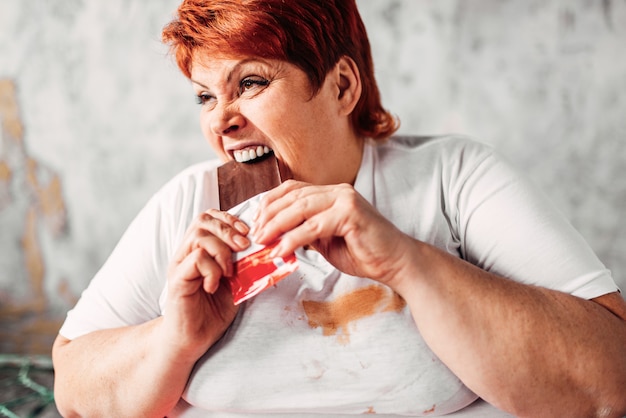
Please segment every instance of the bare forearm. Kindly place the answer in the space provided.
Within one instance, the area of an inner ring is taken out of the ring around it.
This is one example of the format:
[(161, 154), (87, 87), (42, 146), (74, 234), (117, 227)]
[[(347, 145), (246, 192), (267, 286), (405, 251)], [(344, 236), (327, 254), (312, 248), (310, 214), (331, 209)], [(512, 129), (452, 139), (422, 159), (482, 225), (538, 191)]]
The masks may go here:
[(135, 327), (98, 331), (70, 341), (58, 339), (53, 350), (53, 356), (55, 367), (55, 395), (58, 407), (65, 416), (124, 416), (162, 417), (173, 408), (179, 399), (194, 363), (195, 359), (177, 360), (168, 351), (166, 342), (161, 336), (159, 326), (160, 318)]
[(403, 275), (414, 278), (398, 285), (397, 291), (407, 300), (420, 331), (433, 350), (470, 388), (489, 401), (520, 416), (600, 416), (621, 416), (625, 409), (626, 372), (626, 323), (596, 303), (546, 289), (523, 285), (492, 275), (427, 245), (415, 243), (415, 264)]

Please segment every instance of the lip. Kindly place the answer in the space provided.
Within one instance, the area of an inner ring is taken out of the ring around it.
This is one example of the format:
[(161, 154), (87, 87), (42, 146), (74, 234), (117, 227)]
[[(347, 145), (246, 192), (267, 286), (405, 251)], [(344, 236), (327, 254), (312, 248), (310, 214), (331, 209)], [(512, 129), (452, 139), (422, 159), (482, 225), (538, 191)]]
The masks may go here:
[(225, 146), (224, 149), (226, 152), (232, 155), (233, 152), (243, 150), (247, 148), (258, 147), (259, 145), (263, 147), (267, 147), (270, 149), (274, 149), (270, 145), (264, 142), (256, 141), (247, 141), (245, 142), (238, 142), (235, 144)]

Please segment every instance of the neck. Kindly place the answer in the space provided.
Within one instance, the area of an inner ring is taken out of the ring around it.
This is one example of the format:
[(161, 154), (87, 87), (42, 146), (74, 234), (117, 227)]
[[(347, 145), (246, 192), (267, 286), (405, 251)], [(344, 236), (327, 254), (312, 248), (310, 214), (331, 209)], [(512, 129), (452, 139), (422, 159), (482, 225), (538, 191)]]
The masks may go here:
[(319, 171), (315, 184), (340, 184), (345, 183), (353, 185), (355, 181), (361, 165), (365, 141), (361, 138), (355, 136), (353, 141), (345, 141), (341, 147), (336, 147), (328, 157), (328, 164), (324, 164), (323, 169)]

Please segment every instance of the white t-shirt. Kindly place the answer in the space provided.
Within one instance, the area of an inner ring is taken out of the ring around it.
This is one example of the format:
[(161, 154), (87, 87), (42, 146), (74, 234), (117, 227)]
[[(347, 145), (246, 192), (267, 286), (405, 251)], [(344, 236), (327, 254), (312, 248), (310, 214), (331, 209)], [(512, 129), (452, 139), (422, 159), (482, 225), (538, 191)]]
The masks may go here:
[[(438, 415), (462, 409), (477, 397), (435, 356), (422, 339), (404, 302), (388, 288), (372, 280), (350, 276), (339, 272), (316, 252), (297, 250), (300, 268), (286, 279), (245, 303), (225, 336), (198, 361), (180, 403), (171, 416), (235, 416), (252, 413), (294, 413)], [(555, 289), (587, 299), (618, 290), (610, 274), (575, 230), (530, 184), (490, 148), (461, 137), (418, 138), (399, 136), (383, 144), (367, 143), (354, 188), (406, 234), (439, 247), (482, 268), (516, 281)], [(68, 317), (59, 333), (69, 339), (97, 330), (143, 323), (163, 313), (167, 267), (189, 224), (204, 210), (218, 207), (216, 160), (188, 168), (165, 185), (138, 215)]]

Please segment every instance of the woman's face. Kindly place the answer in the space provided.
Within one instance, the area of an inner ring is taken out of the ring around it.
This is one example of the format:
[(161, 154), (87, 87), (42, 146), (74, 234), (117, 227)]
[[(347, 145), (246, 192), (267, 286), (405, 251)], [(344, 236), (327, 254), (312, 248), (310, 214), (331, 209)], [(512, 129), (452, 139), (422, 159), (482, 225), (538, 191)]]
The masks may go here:
[(283, 165), (287, 167), (295, 179), (318, 184), (326, 184), (353, 181), (361, 159), (362, 141), (358, 140), (351, 128), (349, 115), (342, 106), (339, 70), (330, 72), (320, 91), (313, 96), (307, 74), (288, 62), (249, 57), (237, 58), (216, 58), (201, 56), (194, 60), (191, 73), (191, 80), (201, 108), (201, 126), (203, 133), (218, 156), (224, 161), (235, 160), (253, 164), (255, 159), (269, 152), (273, 152)]

